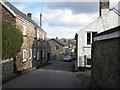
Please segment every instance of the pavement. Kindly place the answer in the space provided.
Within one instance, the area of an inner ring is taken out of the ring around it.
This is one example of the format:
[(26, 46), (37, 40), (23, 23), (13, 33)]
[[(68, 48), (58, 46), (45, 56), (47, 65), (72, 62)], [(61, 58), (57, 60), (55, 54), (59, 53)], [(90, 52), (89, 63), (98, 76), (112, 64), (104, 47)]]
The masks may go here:
[(85, 87), (87, 88), (91, 88), (91, 71), (92, 70), (88, 69), (84, 71), (82, 71), (74, 72), (77, 77), (81, 80), (81, 84)]

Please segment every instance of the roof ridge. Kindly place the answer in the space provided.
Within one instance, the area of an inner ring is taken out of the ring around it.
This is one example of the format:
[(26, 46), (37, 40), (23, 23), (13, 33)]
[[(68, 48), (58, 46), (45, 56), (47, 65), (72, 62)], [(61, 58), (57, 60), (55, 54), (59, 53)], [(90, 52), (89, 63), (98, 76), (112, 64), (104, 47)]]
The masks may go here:
[(16, 7), (6, 0), (4, 0), (6, 1), (2, 0), (6, 6), (7, 5), (15, 14), (19, 15), (26, 20), (34, 25), (38, 28), (41, 28), (42, 31), (45, 31), (32, 19), (31, 19), (24, 13), (18, 9)]
[(68, 44), (58, 39), (51, 38), (53, 39), (50, 40), (54, 40), (60, 44), (64, 46), (68, 46), (66, 45)]
[(111, 9), (117, 14), (120, 16), (120, 11), (118, 10), (114, 7)]

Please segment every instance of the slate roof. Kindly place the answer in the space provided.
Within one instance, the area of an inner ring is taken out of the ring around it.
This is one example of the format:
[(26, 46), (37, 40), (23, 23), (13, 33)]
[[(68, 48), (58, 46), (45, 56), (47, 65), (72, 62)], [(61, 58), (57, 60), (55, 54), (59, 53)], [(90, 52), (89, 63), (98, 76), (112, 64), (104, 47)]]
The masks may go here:
[(33, 24), (38, 28), (40, 28), (36, 23), (25, 14), (19, 10), (11, 4), (9, 2), (5, 1), (4, 3), (12, 10), (14, 11), (14, 13), (20, 16), (26, 20)]
[(107, 34), (112, 33), (118, 31), (120, 31), (120, 26), (116, 26), (118, 27), (112, 28), (110, 29), (100, 33), (95, 36), (96, 37)]
[(68, 44), (58, 39), (53, 39), (49, 40), (49, 41), (53, 40), (62, 45), (63, 46), (68, 46)]

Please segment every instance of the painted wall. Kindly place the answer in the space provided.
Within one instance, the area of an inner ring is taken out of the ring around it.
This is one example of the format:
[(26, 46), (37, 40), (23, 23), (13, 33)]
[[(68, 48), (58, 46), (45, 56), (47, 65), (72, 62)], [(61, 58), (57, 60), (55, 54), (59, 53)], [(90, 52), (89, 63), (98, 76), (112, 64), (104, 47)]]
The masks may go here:
[[(113, 11), (112, 10), (103, 16), (99, 17), (91, 23), (77, 33), (78, 35), (78, 48), (77, 53), (78, 51), (77, 60), (77, 66), (80, 67), (84, 67), (84, 66), (86, 62), (84, 58), (85, 54), (86, 55), (91, 58), (91, 45), (87, 45), (87, 32), (97, 32), (99, 33), (107, 30), (118, 26), (119, 24), (120, 26), (119, 19), (120, 19), (119, 15), (118, 15)], [(87, 67), (91, 67), (90, 65)]]

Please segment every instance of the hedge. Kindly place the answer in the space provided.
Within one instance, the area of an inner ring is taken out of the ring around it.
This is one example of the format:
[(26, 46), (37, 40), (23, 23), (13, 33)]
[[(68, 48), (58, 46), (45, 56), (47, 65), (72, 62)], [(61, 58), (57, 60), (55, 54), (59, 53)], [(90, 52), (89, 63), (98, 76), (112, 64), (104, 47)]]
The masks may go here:
[(20, 50), (21, 47), (23, 42), (22, 32), (20, 30), (16, 29), (16, 27), (12, 25), (12, 24), (8, 22), (2, 21), (2, 59), (10, 59), (11, 57), (15, 57)]

